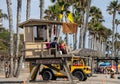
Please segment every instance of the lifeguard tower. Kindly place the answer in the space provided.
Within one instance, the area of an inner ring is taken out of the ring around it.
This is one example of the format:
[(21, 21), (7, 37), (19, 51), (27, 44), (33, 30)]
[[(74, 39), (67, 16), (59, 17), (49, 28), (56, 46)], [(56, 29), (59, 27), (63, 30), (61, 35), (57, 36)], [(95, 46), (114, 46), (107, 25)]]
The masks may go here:
[[(29, 79), (34, 80), (35, 80), (38, 72), (41, 67), (40, 66), (41, 64), (47, 66), (48, 66), (54, 69), (54, 67), (51, 67), (50, 64), (62, 64), (64, 68), (64, 69), (67, 74), (66, 74), (71, 83), (73, 84), (72, 76), (71, 75), (67, 65), (67, 60), (73, 56), (71, 55), (66, 55), (68, 54), (62, 55), (57, 51), (57, 48), (51, 48), (47, 49), (46, 47), (46, 43), (51, 41), (52, 35), (52, 31), (53, 25), (58, 25), (62, 27), (64, 29), (62, 29), (64, 33), (77, 33), (77, 31), (78, 25), (74, 23), (68, 23), (53, 21), (42, 20), (36, 19), (32, 19), (28, 20), (24, 22), (19, 24), (19, 27), (24, 29), (24, 49), (22, 51), (24, 52), (25, 60), (31, 63), (29, 64), (34, 66), (30, 69), (31, 73)], [(51, 54), (51, 50), (55, 50), (56, 54)]]

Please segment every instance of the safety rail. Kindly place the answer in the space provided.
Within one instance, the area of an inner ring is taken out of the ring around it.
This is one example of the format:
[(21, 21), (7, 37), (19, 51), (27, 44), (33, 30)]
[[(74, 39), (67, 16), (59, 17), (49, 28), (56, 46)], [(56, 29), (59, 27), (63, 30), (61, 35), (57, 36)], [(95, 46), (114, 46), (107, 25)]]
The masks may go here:
[[(46, 44), (48, 42), (26, 42), (24, 43), (25, 47), (26, 48), (22, 49), (22, 53), (23, 51), (24, 53), (25, 58), (34, 58), (38, 57), (41, 58), (52, 57), (56, 57), (58, 53), (57, 51), (57, 47), (55, 48), (51, 48), (47, 49)], [(55, 53), (53, 54), (50, 53), (54, 50)]]

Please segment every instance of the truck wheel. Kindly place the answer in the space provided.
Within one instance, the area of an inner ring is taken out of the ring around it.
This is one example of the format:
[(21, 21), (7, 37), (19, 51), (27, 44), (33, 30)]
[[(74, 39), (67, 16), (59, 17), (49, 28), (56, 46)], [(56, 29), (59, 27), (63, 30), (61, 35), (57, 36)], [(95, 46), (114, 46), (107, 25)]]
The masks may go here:
[(88, 80), (87, 79), (87, 76), (85, 76), (83, 80), (84, 81)]
[(51, 80), (56, 80), (57, 78), (57, 77), (53, 75)]
[(44, 70), (42, 74), (43, 80), (52, 80), (52, 76), (53, 76), (51, 71), (45, 70), (45, 72)]
[(77, 77), (79, 80), (80, 81), (84, 81), (85, 77), (84, 73), (81, 71), (75, 71), (73, 74), (73, 76)]

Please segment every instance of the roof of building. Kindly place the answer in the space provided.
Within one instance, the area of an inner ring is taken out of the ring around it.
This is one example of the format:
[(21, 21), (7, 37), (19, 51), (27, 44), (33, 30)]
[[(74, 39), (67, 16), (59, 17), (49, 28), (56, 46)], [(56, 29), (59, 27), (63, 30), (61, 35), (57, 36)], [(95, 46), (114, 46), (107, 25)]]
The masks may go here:
[(36, 25), (34, 26), (40, 25), (44, 25), (53, 24), (62, 25), (63, 23), (64, 22), (52, 21), (45, 20), (35, 19), (30, 19), (28, 20), (23, 22), (19, 24), (19, 27), (24, 28), (22, 27), (32, 26)]

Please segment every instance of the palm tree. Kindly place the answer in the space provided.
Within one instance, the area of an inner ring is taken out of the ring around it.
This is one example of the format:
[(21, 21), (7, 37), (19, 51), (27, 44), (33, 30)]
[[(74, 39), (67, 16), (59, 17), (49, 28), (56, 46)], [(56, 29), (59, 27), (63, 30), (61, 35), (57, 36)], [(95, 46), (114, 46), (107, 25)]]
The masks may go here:
[(1, 8), (0, 11), (0, 18), (7, 18), (8, 20), (8, 18), (7, 14), (3, 13)]
[(91, 2), (91, 0), (88, 0), (87, 2), (86, 13), (86, 17), (84, 26), (83, 35), (83, 47), (84, 49), (86, 44), (84, 43), (86, 43), (86, 39), (87, 27), (88, 23), (89, 13)]
[[(74, 6), (79, 12), (80, 10), (80, 14), (82, 18), (81, 17), (82, 22), (81, 20), (79, 25), (81, 26), (79, 40), (79, 48), (83, 48), (83, 33), (85, 25), (84, 24), (85, 14), (85, 10), (88, 5), (87, 2), (89, 1), (85, 0), (78, 0), (74, 2)], [(81, 25), (81, 23), (82, 23), (82, 24)]]
[[(67, 21), (67, 17), (69, 12), (70, 13), (70, 11), (68, 11), (69, 3), (66, 3), (64, 0), (61, 0), (61, 1), (58, 0), (58, 1), (57, 0), (52, 0), (52, 2), (56, 3), (54, 5), (49, 7), (49, 9), (45, 11), (46, 15), (45, 18), (47, 18), (47, 19), (52, 19), (52, 20), (59, 21), (61, 20), (59, 16), (60, 14), (63, 14), (64, 12), (65, 20)], [(68, 44), (68, 35), (66, 35), (66, 39), (65, 39), (67, 44)], [(57, 36), (59, 37), (59, 32), (58, 32), (58, 35)], [(64, 6), (63, 10), (62, 10), (62, 7)], [(58, 28), (57, 29), (58, 29)], [(59, 30), (58, 30), (59, 31)]]
[(101, 22), (104, 21), (103, 18), (102, 13), (100, 9), (94, 6), (93, 5), (90, 9), (90, 17), (92, 17), (92, 19), (91, 20), (95, 22), (93, 23), (97, 22)]
[(119, 36), (118, 29), (118, 25), (120, 24), (120, 20), (116, 19), (115, 20), (116, 28), (115, 41), (115, 54), (117, 57), (118, 53), (117, 54), (118, 50), (117, 44), (120, 34)]
[(114, 50), (115, 52), (114, 46), (115, 32), (115, 22), (117, 10), (118, 12), (120, 8), (120, 3), (119, 5), (118, 0), (114, 0), (114, 2), (113, 0), (107, 8), (107, 11), (109, 11), (109, 14), (113, 15), (112, 26), (112, 51), (113, 51), (112, 55), (114, 58), (115, 55)]
[[(16, 58), (18, 58), (19, 52), (20, 39), (20, 35), (19, 34), (20, 28), (18, 26), (19, 23), (21, 18), (21, 10), (22, 0), (18, 0), (17, 3), (17, 21), (16, 28), (17, 32), (16, 30), (17, 35), (17, 39), (15, 40), (17, 40), (16, 47), (16, 56), (15, 54)], [(19, 71), (20, 67), (19, 65), (18, 67), (19, 62), (18, 64), (18, 59), (16, 59), (15, 62), (15, 69), (14, 73), (15, 71), (14, 75), (16, 76), (20, 75), (19, 74), (20, 69)]]
[(7, 14), (3, 13), (1, 8), (0, 10), (0, 26), (2, 26), (2, 19), (5, 18), (3, 19), (8, 19), (8, 18)]
[(56, 5), (50, 6), (49, 5), (49, 9), (45, 10), (45, 14), (46, 14), (44, 18), (48, 20), (60, 21), (59, 15), (61, 11), (60, 7), (58, 3), (54, 4)]
[(120, 20), (116, 19), (115, 18), (116, 30), (116, 34), (118, 31), (118, 25), (120, 25)]
[[(102, 29), (100, 28), (103, 28), (101, 22), (103, 19), (102, 13), (100, 9), (94, 6), (93, 5), (90, 9), (90, 14), (89, 14), (91, 18), (90, 22), (89, 23), (89, 28), (90, 32), (89, 32), (91, 35), (91, 31), (92, 31), (96, 32), (97, 35), (98, 33), (98, 31)], [(95, 36), (95, 35), (94, 34), (94, 36)], [(95, 37), (95, 39), (96, 39), (96, 38)], [(96, 42), (95, 41), (95, 43), (96, 43)], [(94, 45), (94, 47), (95, 47), (95, 46)], [(92, 29), (92, 30), (91, 30), (91, 29)]]
[(43, 19), (44, 9), (44, 0), (40, 0), (40, 19)]
[(13, 59), (14, 55), (13, 50), (14, 52), (13, 45), (13, 21), (12, 10), (12, 6), (11, 8), (12, 3), (11, 0), (6, 0), (7, 4), (8, 15), (9, 19), (9, 23), (10, 37), (10, 57), (11, 55), (10, 60), (10, 76), (13, 77)]
[(30, 7), (31, 3), (31, 0), (27, 0), (27, 4), (26, 13), (26, 19), (27, 21), (30, 17), (30, 11), (31, 5)]
[[(74, 13), (73, 11), (74, 15), (74, 22), (78, 24), (80, 28), (81, 24), (83, 24), (82, 19), (83, 19), (81, 13), (78, 11), (80, 10), (78, 6), (77, 8), (74, 4), (73, 9)], [(73, 47), (74, 45), (73, 50), (77, 49), (77, 34), (74, 34), (73, 37)], [(74, 6), (75, 6), (75, 7), (74, 8)]]
[[(0, 31), (0, 49), (4, 51), (7, 51), (9, 50), (9, 46), (10, 42), (9, 37), (10, 39), (10, 32), (8, 30), (4, 29), (1, 33)], [(9, 52), (5, 52), (7, 53)]]
[[(105, 51), (106, 49), (105, 48), (107, 39), (108, 39), (111, 34), (108, 34), (111, 32), (106, 28), (106, 27), (102, 25), (103, 20), (104, 21), (101, 10), (98, 8), (94, 6), (93, 5), (90, 9), (90, 16), (91, 18), (88, 26), (89, 28), (89, 36), (93, 37), (91, 38), (95, 40), (93, 42), (95, 43), (92, 43), (93, 47), (91, 45), (91, 48), (96, 49), (97, 48), (101, 54), (102, 53), (104, 55), (105, 55)], [(102, 46), (103, 44), (104, 46), (105, 47)], [(107, 33), (108, 31), (109, 33)]]

